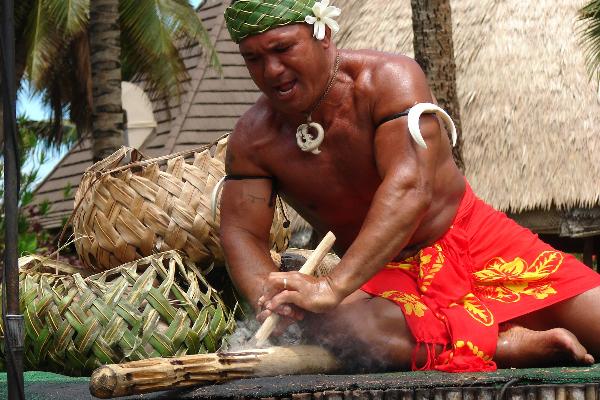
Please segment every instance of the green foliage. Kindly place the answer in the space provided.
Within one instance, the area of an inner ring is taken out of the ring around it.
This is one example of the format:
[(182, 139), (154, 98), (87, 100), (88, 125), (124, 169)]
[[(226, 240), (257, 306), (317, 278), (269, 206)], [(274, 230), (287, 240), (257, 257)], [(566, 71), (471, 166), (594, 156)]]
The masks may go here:
[(590, 2), (579, 10), (579, 14), (581, 42), (585, 49), (585, 53), (586, 63), (590, 76), (600, 82), (600, 0), (591, 0)]
[(72, 185), (70, 182), (68, 182), (63, 189), (63, 197), (66, 198), (70, 198), (73, 190)]
[(216, 51), (212, 45), (208, 34), (197, 15), (187, 0), (120, 0), (119, 8), (121, 28), (122, 60), (123, 76), (124, 80), (147, 80), (147, 89), (152, 97), (169, 96), (179, 96), (182, 89), (182, 83), (189, 78), (185, 65), (177, 49), (178, 45), (185, 48), (189, 48), (195, 43), (199, 43), (203, 48), (211, 66), (220, 69)]
[[(50, 204), (46, 201), (36, 204), (32, 204), (35, 188), (39, 180), (40, 167), (47, 161), (48, 152), (60, 151), (62, 146), (70, 146), (76, 137), (74, 127), (65, 127), (64, 141), (63, 145), (54, 145), (49, 143), (45, 137), (39, 134), (38, 129), (43, 129), (44, 123), (31, 121), (21, 117), (18, 121), (20, 182), (18, 228), (19, 236), (18, 249), (19, 255), (29, 253), (35, 253), (41, 250), (45, 250), (49, 240), (48, 234), (36, 220), (50, 212)], [(4, 209), (0, 217), (0, 255), (4, 252), (5, 241), (4, 239), (5, 223)], [(2, 158), (0, 162), (1, 181), (0, 186), (0, 205), (2, 205), (4, 196), (4, 166)]]
[[(89, 0), (19, 0), (16, 4), (15, 12), (17, 47), (18, 65), (22, 64), (19, 79), (24, 74), (36, 91), (43, 94), (45, 102), (51, 107), (54, 131), (51, 136), (60, 142), (60, 127), (63, 113), (69, 110), (71, 119), (82, 132), (91, 127), (91, 71), (88, 35), (89, 11)], [(190, 47), (196, 43), (200, 43), (211, 66), (220, 70), (217, 54), (201, 21), (187, 0), (119, 0), (119, 11), (120, 15), (122, 76), (123, 80), (143, 80), (151, 98), (180, 96), (185, 81), (189, 80), (187, 69), (177, 47)]]

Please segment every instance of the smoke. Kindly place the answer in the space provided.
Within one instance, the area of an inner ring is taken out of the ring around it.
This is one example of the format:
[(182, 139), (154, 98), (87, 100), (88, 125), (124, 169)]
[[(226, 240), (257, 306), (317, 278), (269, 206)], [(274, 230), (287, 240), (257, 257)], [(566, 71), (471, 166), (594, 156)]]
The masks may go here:
[[(240, 321), (236, 321), (237, 328), (225, 341), (224, 351), (232, 352), (256, 348), (256, 344), (253, 338), (255, 333), (260, 327), (260, 323), (254, 319), (247, 319)], [(283, 334), (277, 337), (271, 336), (267, 342), (261, 347), (282, 346), (290, 346), (304, 344), (302, 331), (298, 324), (291, 324)]]
[[(301, 326), (297, 324), (291, 324), (283, 334), (277, 337), (273, 336), (262, 346), (263, 348), (275, 346), (291, 346), (305, 344), (319, 345), (330, 350), (340, 361), (344, 372), (353, 373), (380, 372), (387, 369), (381, 362), (368, 351), (368, 344), (362, 343), (355, 338), (349, 336), (346, 331), (328, 332), (324, 330), (319, 330), (310, 334), (306, 331), (303, 335)], [(224, 341), (224, 345), (221, 350), (225, 352), (234, 352), (258, 348), (253, 336), (261, 325), (255, 318), (237, 321), (237, 329)]]
[(236, 321), (236, 330), (224, 340), (224, 351), (233, 351), (245, 350), (250, 347), (250, 342), (254, 334), (259, 327), (259, 323), (255, 320), (247, 319), (249, 320)]

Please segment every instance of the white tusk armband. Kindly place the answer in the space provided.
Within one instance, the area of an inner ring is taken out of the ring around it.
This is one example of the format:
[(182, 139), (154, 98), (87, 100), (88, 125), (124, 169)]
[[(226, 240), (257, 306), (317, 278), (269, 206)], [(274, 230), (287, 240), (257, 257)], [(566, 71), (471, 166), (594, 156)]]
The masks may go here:
[(418, 145), (424, 148), (428, 148), (420, 132), (419, 123), (420, 118), (423, 113), (433, 113), (440, 117), (451, 131), (452, 145), (455, 146), (457, 139), (457, 135), (455, 126), (451, 118), (443, 109), (436, 105), (431, 103), (418, 103), (409, 110), (408, 117), (408, 127), (411, 135)]
[(226, 175), (224, 177), (220, 179), (213, 189), (212, 193), (211, 194), (211, 215), (214, 222), (216, 222), (217, 206), (218, 204), (219, 194), (226, 179)]

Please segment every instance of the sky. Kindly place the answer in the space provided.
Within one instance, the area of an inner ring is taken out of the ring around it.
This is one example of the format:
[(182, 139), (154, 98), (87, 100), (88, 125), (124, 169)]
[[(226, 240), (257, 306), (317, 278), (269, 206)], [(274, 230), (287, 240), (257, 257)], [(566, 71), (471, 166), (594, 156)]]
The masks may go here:
[(49, 113), (43, 104), (40, 96), (35, 96), (30, 89), (28, 84), (26, 82), (24, 86), (18, 94), (17, 103), (17, 115), (24, 115), (33, 120), (43, 120), (49, 117)]
[[(48, 118), (50, 114), (48, 108), (43, 105), (41, 97), (34, 95), (26, 82), (25, 83), (17, 95), (17, 101), (16, 108), (17, 116), (25, 116), (32, 120), (43, 120)], [(66, 150), (62, 152), (51, 152), (52, 154), (44, 164), (40, 166), (37, 183), (41, 182), (62, 158), (66, 152)], [(23, 170), (28, 171), (34, 166), (28, 162), (23, 165)]]
[[(48, 108), (44, 106), (41, 97), (33, 94), (28, 85), (25, 84), (21, 91), (18, 93), (17, 100), (17, 115), (24, 115), (33, 120), (43, 120), (48, 118), (50, 114)], [(60, 160), (64, 156), (64, 152), (55, 155), (40, 169), (40, 179), (46, 176)], [(195, 7), (204, 0), (189, 0), (190, 4)]]

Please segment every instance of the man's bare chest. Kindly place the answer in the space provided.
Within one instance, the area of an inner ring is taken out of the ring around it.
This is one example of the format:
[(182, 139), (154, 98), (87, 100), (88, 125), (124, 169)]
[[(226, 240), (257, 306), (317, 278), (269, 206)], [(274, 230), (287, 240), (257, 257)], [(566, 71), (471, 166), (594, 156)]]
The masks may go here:
[(278, 191), (296, 207), (310, 213), (331, 215), (336, 214), (346, 214), (345, 208), (349, 210), (369, 204), (376, 189), (381, 181), (376, 167), (373, 143), (373, 132), (368, 124), (361, 124), (352, 118), (339, 118), (329, 124), (325, 124), (326, 134), (317, 154), (304, 152), (296, 145), (295, 131), (287, 130), (279, 133), (278, 143), (273, 146), (274, 151), (268, 168), (276, 178)]

